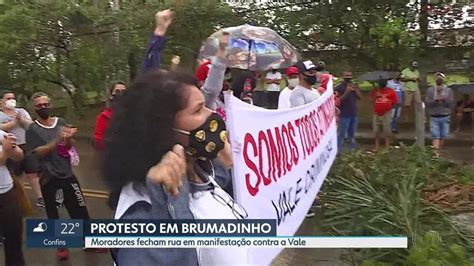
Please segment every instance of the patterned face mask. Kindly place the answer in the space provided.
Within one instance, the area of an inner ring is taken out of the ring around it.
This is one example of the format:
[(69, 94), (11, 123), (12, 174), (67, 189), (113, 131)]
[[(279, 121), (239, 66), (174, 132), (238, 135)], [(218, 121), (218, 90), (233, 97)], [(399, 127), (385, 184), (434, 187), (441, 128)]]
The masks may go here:
[(189, 132), (184, 130), (176, 129), (176, 131), (189, 136), (189, 143), (186, 149), (186, 153), (190, 156), (203, 160), (212, 159), (216, 158), (218, 154), (224, 147), (227, 140), (228, 133), (227, 132), (225, 123), (221, 116), (217, 113), (213, 112), (209, 117), (202, 125), (195, 129)]

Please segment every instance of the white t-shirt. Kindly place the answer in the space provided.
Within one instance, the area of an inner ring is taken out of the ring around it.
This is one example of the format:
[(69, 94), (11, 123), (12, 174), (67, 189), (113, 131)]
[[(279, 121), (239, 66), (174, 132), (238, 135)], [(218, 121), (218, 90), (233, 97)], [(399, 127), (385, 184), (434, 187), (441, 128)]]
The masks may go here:
[[(280, 72), (274, 72), (276, 73), (268, 72), (266, 75), (266, 79), (269, 80), (281, 80), (282, 78), (282, 76)], [(280, 88), (279, 84), (277, 84), (271, 83), (273, 84), (269, 84), (267, 88), (268, 91), (280, 91)]]
[[(17, 144), (20, 145), (25, 144), (26, 142), (25, 136), (26, 128), (25, 129), (22, 125), (18, 125), (9, 131), (17, 138)], [(31, 122), (31, 117), (28, 112), (24, 109), (20, 108), (15, 108), (15, 111), (20, 114), (20, 117), (25, 120), (27, 120)], [(0, 112), (0, 122), (1, 124), (9, 122), (13, 120), (13, 118), (3, 112)]]
[[(5, 164), (4, 165), (0, 165), (0, 194), (3, 194), (7, 192), (11, 189), (13, 188), (13, 180), (9, 171)], [(2, 147), (1, 143), (4, 139), (4, 135), (8, 134), (0, 129), (0, 152), (4, 151), (3, 150), (3, 145)]]
[(297, 85), (293, 90), (290, 97), (291, 107), (296, 107), (304, 105), (312, 102), (317, 99), (321, 95), (318, 90), (314, 89), (308, 89), (300, 85)]
[[(217, 183), (213, 182), (215, 187), (213, 191), (209, 190), (191, 193), (189, 207), (195, 219), (230, 219), (235, 220), (237, 219), (233, 212), (232, 208), (217, 200), (213, 193), (213, 192), (218, 195), (227, 195), (230, 200), (231, 198)], [(204, 265), (209, 266), (214, 265), (218, 266), (225, 265), (227, 266), (232, 265), (248, 265), (248, 248), (197, 248), (198, 260), (200, 265)]]
[(282, 90), (279, 96), (278, 107), (279, 110), (290, 109), (291, 107), (290, 97), (291, 97), (292, 90), (290, 90), (287, 86), (286, 88)]

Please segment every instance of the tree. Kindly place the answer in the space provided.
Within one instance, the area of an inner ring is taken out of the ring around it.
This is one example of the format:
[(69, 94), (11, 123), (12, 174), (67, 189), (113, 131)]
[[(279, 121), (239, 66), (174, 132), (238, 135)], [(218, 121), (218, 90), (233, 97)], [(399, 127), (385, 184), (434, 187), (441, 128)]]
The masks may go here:
[(260, 5), (252, 5), (241, 8), (236, 8), (237, 12), (242, 12), (248, 20), (253, 21), (258, 25), (271, 27), (282, 35), (302, 51), (313, 55), (319, 51), (337, 51), (330, 60), (336, 61), (347, 60), (364, 64), (373, 69), (393, 69), (413, 58), (420, 56), (432, 43), (428, 41), (428, 30), (432, 27), (437, 27), (451, 29), (455, 27), (468, 27), (473, 25), (468, 19), (462, 19), (462, 15), (472, 11), (472, 7), (463, 3), (452, 4), (442, 0), (435, 4), (434, 1), (384, 0), (377, 1), (373, 0), (360, 1), (348, 0), (334, 0), (332, 1), (302, 1), (297, 4), (279, 4), (275, 1), (264, 6)]
[(168, 49), (164, 57), (166, 63), (171, 54), (180, 54), (186, 63), (193, 64), (202, 41), (219, 27), (228, 26), (239, 21), (228, 6), (218, 1), (204, 1), (191, 0), (175, 3), (149, 3), (145, 1), (122, 2), (119, 10), (113, 10), (107, 5), (102, 5), (97, 1), (59, 1), (7, 3), (0, 11), (0, 74), (2, 78), (0, 86), (14, 88), (19, 93), (29, 96), (35, 91), (51, 87), (53, 91), (63, 90), (69, 95), (76, 112), (81, 112), (86, 92), (93, 91), (103, 93), (105, 85), (112, 80), (121, 79), (126, 81), (134, 78), (140, 70), (140, 64), (149, 37), (153, 29), (154, 13), (158, 10), (173, 6), (177, 13), (177, 18), (169, 33)]

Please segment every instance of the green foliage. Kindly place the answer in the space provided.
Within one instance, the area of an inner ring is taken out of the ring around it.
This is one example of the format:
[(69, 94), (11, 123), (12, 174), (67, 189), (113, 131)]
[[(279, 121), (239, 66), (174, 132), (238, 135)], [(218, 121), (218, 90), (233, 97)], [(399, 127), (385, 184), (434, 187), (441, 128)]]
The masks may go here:
[[(377, 1), (362, 1), (340, 0), (334, 3), (327, 1), (319, 1), (310, 5), (284, 9), (275, 11), (276, 21), (267, 22), (268, 26), (283, 28), (287, 33), (287, 38), (301, 49), (310, 50), (341, 49), (340, 57), (330, 59), (335, 61), (345, 59), (364, 61), (373, 68), (385, 69), (397, 67), (401, 61), (410, 56), (411, 51), (406, 49), (408, 44), (413, 44), (410, 32), (410, 23), (414, 22), (417, 9), (409, 5), (409, 1), (402, 0), (392, 1), (387, 0)], [(387, 46), (392, 50), (398, 47), (403, 47), (402, 51), (397, 51), (395, 58), (393, 53), (386, 51)], [(390, 36), (380, 36), (388, 31)]]
[[(24, 1), (4, 0), (0, 7), (0, 87), (10, 87), (26, 97), (39, 90), (47, 90), (60, 97), (68, 97), (78, 112), (86, 101), (88, 92), (92, 91), (104, 96), (108, 83), (113, 80), (131, 81), (139, 72), (144, 51), (153, 28), (155, 11), (172, 7), (176, 12), (176, 19), (169, 31), (168, 45), (163, 58), (163, 65), (167, 66), (172, 54), (180, 54), (183, 67), (191, 68), (195, 66), (195, 59), (202, 41), (218, 28), (246, 23), (273, 28), (302, 51), (330, 49), (342, 49), (330, 61), (351, 61), (381, 69), (396, 68), (413, 57), (414, 49), (420, 46), (420, 37), (412, 32), (413, 26), (420, 11), (406, 0), (355, 1), (351, 0), (325, 1), (314, 1), (308, 4), (286, 4), (281, 8), (271, 8), (283, 5), (277, 1), (249, 5), (245, 8), (235, 5), (231, 7), (222, 0), (143, 1), (121, 1), (120, 9), (112, 9), (106, 0), (78, 1), (49, 0), (45, 1)], [(450, 5), (452, 12), (448, 14), (438, 14), (436, 10), (429, 14), (430, 21), (447, 21), (443, 26), (453, 27), (462, 5)], [(437, 4), (439, 10), (443, 4)]]
[[(446, 241), (468, 247), (474, 243), (474, 236), (460, 228), (452, 222), (447, 214), (435, 206), (422, 200), (421, 195), (423, 187), (434, 182), (446, 181), (454, 177), (462, 178), (462, 173), (455, 164), (434, 157), (431, 151), (424, 151), (416, 147), (407, 147), (403, 146), (399, 149), (394, 149), (387, 153), (380, 153), (376, 154), (359, 152), (343, 155), (337, 160), (325, 182), (321, 197), (321, 201), (325, 203), (324, 224), (328, 231), (341, 235), (371, 236), (380, 235), (399, 235), (408, 237), (410, 248), (416, 246), (423, 235), (432, 230), (438, 231)], [(381, 262), (400, 264), (404, 262), (409, 254), (407, 250), (394, 249), (382, 250), (365, 249), (360, 252), (363, 258), (377, 260)]]
[(368, 31), (374, 40), (373, 49), (371, 49), (377, 61), (377, 64), (383, 66), (383, 68), (396, 70), (402, 61), (408, 61), (414, 56), (413, 51), (413, 47), (416, 47), (421, 37), (416, 33), (408, 31), (406, 23), (404, 22), (402, 18), (393, 18), (391, 17), (387, 19), (379, 19), (377, 24), (376, 24)]
[(88, 92), (93, 91), (104, 97), (109, 81), (120, 80), (128, 81), (134, 78), (140, 70), (144, 51), (154, 27), (154, 14), (159, 10), (170, 8), (176, 9), (176, 18), (168, 33), (168, 46), (163, 59), (163, 66), (168, 63), (172, 53), (181, 55), (183, 64), (193, 66), (201, 42), (219, 27), (240, 24), (240, 19), (234, 15), (228, 6), (217, 0), (200, 1), (188, 0), (185, 5), (179, 5), (173, 1), (129, 1), (122, 3), (119, 10), (112, 10), (105, 4), (95, 4), (75, 1), (18, 1), (6, 2), (0, 10), (0, 87), (8, 87), (13, 89), (19, 94), (28, 97), (34, 92), (40, 90), (48, 91), (58, 97), (69, 97), (76, 112), (81, 112), (83, 106), (87, 101)]
[(468, 260), (465, 249), (462, 246), (454, 244), (448, 244), (444, 243), (439, 233), (435, 231), (428, 231), (411, 251), (404, 265), (409, 266), (416, 266), (447, 265), (468, 266), (473, 264), (473, 262)]
[[(462, 246), (454, 244), (448, 244), (444, 243), (439, 233), (435, 231), (429, 231), (417, 242), (416, 246), (411, 249), (406, 259), (403, 263), (398, 263), (401, 265), (410, 266), (454, 265), (459, 266), (468, 266), (473, 264), (466, 255), (466, 251)], [(366, 260), (362, 262), (362, 266), (383, 266), (396, 265), (393, 263), (388, 263), (371, 260)]]

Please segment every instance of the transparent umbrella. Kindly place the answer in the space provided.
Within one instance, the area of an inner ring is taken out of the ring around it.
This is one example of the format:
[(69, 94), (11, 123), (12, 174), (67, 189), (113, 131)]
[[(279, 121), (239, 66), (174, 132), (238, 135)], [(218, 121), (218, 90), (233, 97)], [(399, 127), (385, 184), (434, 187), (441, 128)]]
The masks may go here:
[(287, 68), (295, 63), (299, 60), (299, 55), (294, 47), (287, 41), (274, 31), (268, 28), (253, 26), (245, 24), (240, 26), (221, 29), (213, 34), (205, 41), (200, 50), (199, 59), (209, 59), (216, 55), (219, 48), (219, 39), (225, 32), (230, 34), (229, 46), (227, 49), (227, 58), (229, 62), (229, 67), (234, 68), (264, 71), (262, 70)]

